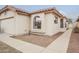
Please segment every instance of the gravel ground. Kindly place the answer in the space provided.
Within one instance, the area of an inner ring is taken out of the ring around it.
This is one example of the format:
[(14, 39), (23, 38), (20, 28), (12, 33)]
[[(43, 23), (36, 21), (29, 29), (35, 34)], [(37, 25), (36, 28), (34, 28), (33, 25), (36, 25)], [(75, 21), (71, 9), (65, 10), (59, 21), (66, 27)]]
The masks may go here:
[(14, 38), (21, 40), (35, 44), (43, 47), (46, 47), (51, 43), (62, 34), (64, 33), (60, 32), (50, 37), (49, 36), (45, 36), (35, 35), (25, 35), (17, 36)]
[(0, 53), (21, 53), (21, 52), (13, 48), (2, 42), (0, 42)]
[(67, 52), (70, 53), (79, 53), (79, 33), (74, 33), (72, 32), (69, 44)]

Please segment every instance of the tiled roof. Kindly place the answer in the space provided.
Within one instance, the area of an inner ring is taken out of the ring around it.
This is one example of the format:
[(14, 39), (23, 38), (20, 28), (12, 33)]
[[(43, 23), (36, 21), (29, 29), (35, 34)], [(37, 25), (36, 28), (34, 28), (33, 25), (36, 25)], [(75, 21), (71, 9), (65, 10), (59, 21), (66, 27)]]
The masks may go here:
[(58, 15), (63, 17), (63, 15), (58, 11), (57, 11), (55, 7), (53, 8), (42, 9), (31, 12), (31, 14), (42, 13), (54, 13)]
[[(34, 11), (30, 13), (18, 8), (16, 8), (10, 5), (6, 5), (5, 7), (0, 10), (0, 14), (9, 9), (16, 11), (18, 14), (28, 15), (40, 13), (53, 13), (61, 17), (64, 17), (59, 11), (57, 11), (55, 7), (53, 8), (42, 9)], [(67, 17), (65, 17), (65, 18), (66, 18)]]
[(5, 11), (9, 9), (13, 10), (20, 14), (20, 13), (25, 15), (29, 15), (31, 14), (21, 9), (17, 8), (14, 7), (10, 5), (6, 5), (5, 7), (0, 10), (0, 14)]

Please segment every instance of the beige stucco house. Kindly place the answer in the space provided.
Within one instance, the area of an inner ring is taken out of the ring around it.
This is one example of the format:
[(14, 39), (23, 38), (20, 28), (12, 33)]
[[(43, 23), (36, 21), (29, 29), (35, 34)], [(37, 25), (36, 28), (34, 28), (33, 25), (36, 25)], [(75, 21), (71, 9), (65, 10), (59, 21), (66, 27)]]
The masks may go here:
[(54, 8), (51, 8), (43, 10), (34, 11), (30, 13), (24, 11), (19, 9), (12, 6), (6, 6), (0, 10), (0, 31), (3, 32), (8, 33), (13, 35), (17, 35), (30, 34), (28, 33), (32, 34), (45, 35), (49, 35), (50, 36), (55, 34), (59, 32), (63, 32), (66, 31), (67, 27), (67, 25), (68, 25), (66, 21), (67, 21), (67, 18), (65, 17), (59, 12)]

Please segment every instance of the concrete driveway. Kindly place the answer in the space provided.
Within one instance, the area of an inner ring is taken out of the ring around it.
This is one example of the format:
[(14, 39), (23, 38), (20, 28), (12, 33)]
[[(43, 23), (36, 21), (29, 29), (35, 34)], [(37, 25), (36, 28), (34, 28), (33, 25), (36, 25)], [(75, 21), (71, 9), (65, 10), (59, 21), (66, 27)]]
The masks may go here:
[(14, 48), (22, 52), (30, 52), (28, 53), (32, 52), (36, 52), (34, 53), (39, 52), (40, 52), (46, 48), (44, 48), (36, 45), (30, 44), (30, 43), (19, 40), (12, 38), (8, 37), (11, 35), (7, 34), (3, 33), (4, 34), (0, 34), (0, 41), (1, 41)]

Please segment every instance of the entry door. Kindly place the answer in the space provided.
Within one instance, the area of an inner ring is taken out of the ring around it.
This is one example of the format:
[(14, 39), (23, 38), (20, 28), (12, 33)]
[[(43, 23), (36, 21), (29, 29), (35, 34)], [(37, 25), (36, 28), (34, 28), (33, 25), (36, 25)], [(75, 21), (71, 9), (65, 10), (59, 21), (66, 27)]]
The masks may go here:
[(62, 18), (60, 21), (60, 28), (63, 28), (64, 27), (63, 20)]

